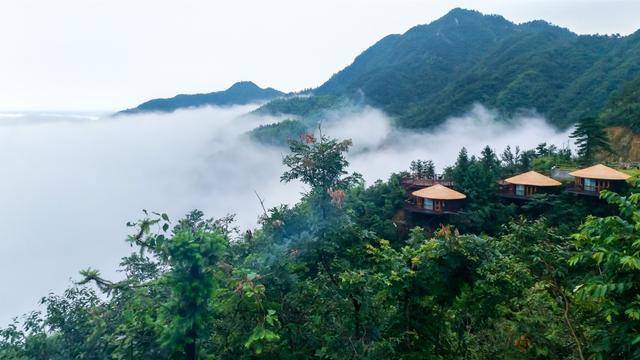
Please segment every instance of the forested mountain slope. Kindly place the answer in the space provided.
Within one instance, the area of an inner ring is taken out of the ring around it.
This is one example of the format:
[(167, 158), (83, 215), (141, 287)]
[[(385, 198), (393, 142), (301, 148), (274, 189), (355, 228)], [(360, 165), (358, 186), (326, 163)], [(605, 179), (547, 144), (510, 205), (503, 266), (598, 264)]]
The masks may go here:
[(399, 125), (407, 127), (427, 127), (439, 124), (448, 117), (466, 111), (473, 102), (480, 102), (508, 114), (520, 111), (534, 110), (546, 116), (553, 124), (564, 128), (582, 117), (599, 113), (608, 102), (610, 94), (619, 90), (626, 83), (640, 74), (640, 32), (624, 37), (617, 36), (579, 35), (542, 21), (538, 21), (517, 25), (497, 15), (484, 15), (475, 11), (455, 9), (443, 17), (429, 24), (417, 26), (403, 34), (387, 36), (357, 57), (353, 63), (338, 73), (313, 92), (317, 94), (330, 94), (351, 97), (364, 95), (367, 103), (381, 108), (398, 119)]
[(239, 229), (232, 215), (210, 220), (198, 209), (172, 221), (167, 214), (143, 211), (143, 219), (127, 223), (132, 253), (120, 262), (121, 281), (111, 281), (92, 268), (84, 269), (64, 294), (48, 294), (41, 299), (39, 309), (20, 317), (0, 330), (0, 359), (391, 359), (640, 359), (640, 312), (639, 187), (620, 187), (621, 194), (603, 191), (600, 198), (560, 191), (538, 192), (524, 201), (509, 201), (499, 196), (499, 179), (529, 170), (546, 171), (560, 164), (578, 165), (570, 151), (545, 144), (524, 151), (507, 149), (499, 156), (488, 146), (476, 157), (463, 149), (444, 173), (445, 181), (467, 196), (463, 210), (439, 215), (409, 211), (406, 180), (430, 176), (432, 161), (416, 160), (408, 170), (366, 187), (360, 175), (351, 172), (346, 155), (353, 142), (308, 134), (303, 140), (290, 142), (281, 179), (294, 192), (304, 183), (304, 193), (299, 203), (265, 209), (255, 229)]

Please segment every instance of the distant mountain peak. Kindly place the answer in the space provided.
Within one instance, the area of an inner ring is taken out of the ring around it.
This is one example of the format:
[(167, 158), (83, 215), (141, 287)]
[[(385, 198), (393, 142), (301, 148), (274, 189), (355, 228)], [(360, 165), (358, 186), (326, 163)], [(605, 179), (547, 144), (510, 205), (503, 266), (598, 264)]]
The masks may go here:
[(473, 10), (461, 8), (454, 8), (446, 14), (440, 18), (432, 22), (431, 24), (448, 23), (456, 25), (460, 25), (461, 21), (498, 21), (503, 23), (514, 24), (500, 15), (490, 14), (484, 14), (476, 10)]
[(284, 95), (284, 93), (272, 88), (262, 88), (250, 81), (241, 81), (235, 83), (224, 91), (220, 91), (201, 94), (180, 94), (170, 98), (153, 99), (141, 104), (134, 108), (121, 111), (116, 114), (128, 114), (148, 112), (172, 112), (178, 109), (185, 108), (192, 108), (206, 106), (221, 106), (244, 105), (251, 103), (267, 101)]
[(246, 89), (262, 89), (252, 81), (238, 81), (229, 87), (227, 90)]
[(468, 9), (458, 7), (451, 10), (446, 14), (439, 19), (442, 19), (459, 16), (459, 17), (463, 17), (467, 16), (472, 17), (481, 17), (486, 16), (480, 12), (476, 10)]

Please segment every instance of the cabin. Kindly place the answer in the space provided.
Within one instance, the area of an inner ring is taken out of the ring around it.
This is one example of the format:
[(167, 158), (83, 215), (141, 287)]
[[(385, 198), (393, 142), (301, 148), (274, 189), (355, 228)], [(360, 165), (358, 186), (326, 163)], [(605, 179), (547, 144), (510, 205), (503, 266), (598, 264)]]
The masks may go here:
[(440, 184), (436, 184), (413, 192), (411, 194), (410, 204), (407, 206), (407, 210), (414, 212), (436, 215), (452, 214), (456, 214), (462, 209), (466, 195)]
[(599, 196), (602, 190), (610, 190), (619, 192), (626, 190), (628, 185), (626, 181), (631, 176), (601, 164), (599, 164), (587, 168), (568, 173), (574, 177), (574, 183), (567, 188), (568, 192), (581, 195), (594, 196)]
[(548, 193), (553, 191), (559, 189), (562, 184), (558, 181), (535, 171), (530, 171), (503, 180), (499, 182), (499, 190), (498, 195), (503, 198), (522, 200), (528, 200), (532, 195), (540, 193)]

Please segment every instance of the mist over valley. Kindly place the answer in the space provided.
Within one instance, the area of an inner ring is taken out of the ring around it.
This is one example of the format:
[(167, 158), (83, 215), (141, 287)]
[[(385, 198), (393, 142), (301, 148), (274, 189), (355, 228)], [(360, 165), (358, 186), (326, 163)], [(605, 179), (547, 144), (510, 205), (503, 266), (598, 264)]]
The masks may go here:
[(60, 0), (52, 4), (40, 0), (0, 4), (0, 45), (7, 50), (0, 63), (0, 151), (0, 359), (509, 359), (640, 359), (640, 33), (636, 18), (640, 5), (632, 1), (556, 1), (552, 7), (537, 1), (450, 2), (434, 1), (323, 1), (185, 2)]
[[(0, 273), (0, 280), (15, 292), (0, 299), (1, 317), (6, 324), (11, 317), (33, 308), (39, 298), (50, 291), (59, 292), (76, 280), (80, 269), (93, 266), (112, 279), (121, 276), (112, 270), (131, 248), (123, 241), (130, 230), (124, 224), (142, 217), (142, 210), (166, 212), (174, 220), (196, 208), (215, 218), (236, 213), (238, 225), (244, 230), (256, 227), (262, 209), (254, 191), (262, 197), (269, 208), (282, 204), (294, 204), (308, 188), (299, 183), (285, 184), (280, 182), (286, 148), (262, 145), (251, 140), (246, 133), (260, 125), (281, 121), (282, 117), (256, 116), (250, 114), (258, 105), (222, 108), (208, 107), (159, 114), (155, 113), (112, 117), (107, 114), (61, 114), (33, 113), (6, 115), (0, 119), (0, 160), (5, 170), (0, 182), (3, 189), (0, 226), (8, 230), (1, 245), (0, 261), (13, 271)], [(392, 126), (391, 121), (382, 111), (370, 107), (330, 112), (322, 122), (322, 131), (328, 136), (353, 140), (349, 170), (361, 173), (368, 184), (388, 178), (391, 173), (407, 170), (412, 159), (432, 159), (439, 170), (454, 163), (458, 152), (464, 145), (471, 154), (478, 154), (488, 143), (499, 153), (508, 145), (530, 149), (543, 142), (561, 147), (567, 145), (568, 132), (556, 130), (540, 117), (519, 117), (508, 121), (496, 120), (497, 113), (477, 104), (467, 115), (450, 119), (441, 126), (429, 131), (409, 131)], [(30, 262), (34, 258), (44, 259), (36, 263)]]

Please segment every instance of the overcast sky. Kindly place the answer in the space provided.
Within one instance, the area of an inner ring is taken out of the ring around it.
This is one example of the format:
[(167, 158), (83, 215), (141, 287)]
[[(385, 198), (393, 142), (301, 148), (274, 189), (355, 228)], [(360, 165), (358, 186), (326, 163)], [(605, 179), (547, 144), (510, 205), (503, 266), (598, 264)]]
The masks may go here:
[(502, 15), (515, 22), (543, 19), (579, 33), (618, 33), (626, 35), (640, 28), (640, 0), (614, 1), (594, 0), (514, 1), (318, 0), (243, 0), (217, 1), (110, 0), (1, 0), (0, 8), (0, 110), (114, 110), (133, 106), (149, 98), (173, 96), (177, 93), (206, 92), (223, 89), (240, 80), (251, 80), (262, 86), (271, 86), (284, 91), (298, 90), (319, 85), (335, 72), (352, 62), (354, 57), (386, 34), (404, 32), (411, 27), (437, 19), (454, 7), (463, 7)]

